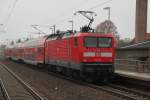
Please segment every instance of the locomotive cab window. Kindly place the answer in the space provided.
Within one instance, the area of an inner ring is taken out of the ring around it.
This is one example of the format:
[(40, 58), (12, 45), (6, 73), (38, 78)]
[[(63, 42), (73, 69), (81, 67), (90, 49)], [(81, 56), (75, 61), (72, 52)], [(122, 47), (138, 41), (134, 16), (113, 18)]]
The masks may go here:
[(85, 47), (97, 47), (97, 38), (95, 37), (86, 37), (84, 42), (85, 44), (84, 43)]
[(86, 37), (84, 40), (84, 46), (87, 47), (93, 47), (106, 48), (111, 47), (112, 43), (112, 39), (108, 37)]
[(112, 41), (112, 39), (110, 38), (105, 37), (102, 37), (98, 38), (98, 47), (111, 47)]

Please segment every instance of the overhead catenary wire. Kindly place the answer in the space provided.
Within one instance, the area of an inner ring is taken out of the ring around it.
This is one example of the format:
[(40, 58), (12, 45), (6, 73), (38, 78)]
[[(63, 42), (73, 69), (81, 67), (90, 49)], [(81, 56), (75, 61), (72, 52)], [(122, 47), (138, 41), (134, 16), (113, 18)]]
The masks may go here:
[[(74, 12), (69, 13), (71, 14), (66, 14), (69, 16), (66, 18), (61, 19), (53, 24), (54, 25), (59, 25), (63, 22), (67, 21), (67, 20), (72, 18), (73, 17), (75, 16), (73, 14)], [(87, 3), (89, 3), (87, 2), (91, 0), (85, 0), (82, 2), (80, 2), (78, 6), (72, 8), (72, 11), (76, 8), (79, 8)], [(64, 13), (63, 13), (58, 16), (64, 15)], [(53, 26), (51, 25), (46, 25), (49, 26)], [(70, 9), (69, 11), (71, 11)], [(79, 10), (80, 9), (78, 9), (78, 10)], [(65, 10), (65, 12), (66, 12), (66, 11)]]
[[(69, 14), (68, 17), (63, 18), (59, 20), (52, 24), (48, 25), (38, 25), (41, 27), (48, 27), (48, 28), (54, 25), (57, 25), (55, 26), (62, 24), (63, 24), (63, 22), (70, 20), (68, 19), (72, 19), (76, 16), (73, 15), (74, 12), (73, 12)], [(98, 4), (91, 7), (85, 9), (89, 10), (92, 10), (96, 8), (100, 7), (112, 1), (113, 0), (106, 0), (108, 1), (104, 0), (106, 1), (99, 3), (98, 2), (96, 3)], [(78, 10), (76, 8), (80, 9), (80, 7), (88, 3), (89, 0), (85, 0), (81, 2), (78, 6), (74, 7), (72, 7), (74, 8), (68, 11), (73, 11), (75, 10), (73, 9)], [(69, 12), (67, 11), (65, 12), (60, 14), (59, 17), (61, 15), (65, 15), (66, 12)], [(95, 2), (99, 0), (94, 0), (94, 2)], [(18, 0), (16, 0), (16, 1), (17, 1)]]
[[(71, 12), (71, 13), (66, 15), (69, 17), (61, 19), (53, 24), (58, 25), (63, 22), (67, 20), (72, 18), (73, 17), (75, 16), (71, 14), (74, 14)], [(85, 0), (82, 2), (80, 2), (78, 6), (74, 7), (70, 10), (69, 11), (73, 11), (75, 8), (79, 8), (87, 3), (89, 0)], [(64, 13), (63, 13), (58, 16), (60, 16), (64, 15)], [(50, 26), (52, 26), (51, 24)], [(66, 12), (66, 11), (65, 10), (65, 12)], [(68, 11), (67, 11), (67, 12), (68, 12)]]
[[(64, 12), (64, 14), (63, 13), (59, 15), (64, 15), (65, 15), (64, 17), (66, 18), (62, 18), (61, 16), (61, 19), (56, 21), (56, 22), (46, 26), (49, 28), (49, 26), (56, 25), (56, 26), (59, 25), (64, 22), (70, 20), (68, 19), (73, 19), (75, 16), (73, 14), (76, 9), (76, 11), (81, 9), (79, 8), (84, 6), (82, 5), (87, 5), (85, 4), (89, 3), (90, 0), (83, 0), (80, 4), (75, 7), (71, 7), (74, 8), (66, 11), (70, 13), (69, 14), (67, 13), (68, 14), (68, 18), (65, 14), (66, 12)], [(13, 14), (17, 4), (18, 0), (14, 0), (12, 5), (9, 6), (9, 10), (10, 8), (9, 13), (6, 17), (5, 23), (4, 24), (6, 28), (9, 22), (11, 17), (12, 17), (12, 13)], [(91, 7), (85, 8), (85, 10), (92, 10), (100, 7), (106, 4), (111, 2), (113, 0), (106, 0), (108, 1), (105, 0), (103, 3), (102, 0), (93, 0), (92, 2), (98, 1), (94, 4), (97, 4)], [(41, 25), (40, 26), (41, 28)]]
[(10, 12), (9, 12), (7, 17), (6, 18), (5, 24), (4, 22), (5, 28), (7, 26), (11, 17), (11, 15), (12, 15), (18, 1), (19, 0), (15, 0), (12, 5), (12, 8), (10, 4), (8, 11), (10, 8)]
[[(58, 21), (57, 21), (54, 23), (50, 25), (40, 25), (38, 26), (42, 27), (45, 26), (43, 27), (48, 27), (48, 28), (53, 25), (59, 25), (66, 21), (70, 19), (73, 19), (74, 17), (73, 13), (75, 13), (73, 12), (69, 14), (68, 13), (68, 17), (63, 18)], [(85, 9), (88, 10), (92, 10), (96, 8), (100, 7), (106, 4), (111, 2), (113, 0), (108, 0), (101, 3), (99, 3), (96, 5)], [(88, 1), (91, 1), (89, 0), (85, 0), (81, 2), (78, 6), (74, 7), (73, 8), (73, 9), (69, 10), (70, 11), (74, 11), (74, 8), (76, 11), (77, 9), (75, 8), (78, 8), (79, 11), (80, 7), (88, 3)], [(66, 11), (65, 12), (60, 14), (59, 16), (62, 15), (60, 16), (65, 15)], [(94, 2), (95, 2), (99, 0), (94, 0)], [(67, 11), (67, 12), (68, 12), (68, 11)]]
[[(92, 7), (87, 8), (87, 10), (92, 10), (96, 8), (98, 8), (106, 4), (111, 2), (113, 0), (108, 0), (106, 1), (105, 1)], [(59, 24), (69, 19), (71, 18), (69, 17), (74, 17), (74, 15), (72, 15), (59, 21), (55, 23), (55, 25)], [(88, 0), (84, 0), (86, 1)]]
[[(6, 33), (7, 29), (6, 31), (6, 28), (9, 22), (9, 20), (13, 12), (16, 5), (18, 1), (19, 0), (15, 0), (12, 5), (11, 3), (8, 8), (8, 16), (7, 13), (5, 18), (7, 19), (4, 19), (3, 26), (2, 32), (1, 30), (0, 32), (2, 33)], [(12, 7), (11, 8), (11, 6), (12, 6)]]
[(113, 0), (108, 0), (106, 1), (101, 3), (89, 8), (88, 9), (92, 10), (96, 8), (100, 7), (106, 4), (111, 2)]

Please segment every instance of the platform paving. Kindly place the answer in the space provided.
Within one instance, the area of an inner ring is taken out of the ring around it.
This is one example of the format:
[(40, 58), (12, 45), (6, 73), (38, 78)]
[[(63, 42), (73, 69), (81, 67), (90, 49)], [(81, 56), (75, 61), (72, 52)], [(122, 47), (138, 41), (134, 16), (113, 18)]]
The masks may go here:
[(135, 79), (146, 81), (150, 82), (150, 73), (138, 72), (131, 71), (125, 70), (115, 70), (115, 73), (121, 76)]

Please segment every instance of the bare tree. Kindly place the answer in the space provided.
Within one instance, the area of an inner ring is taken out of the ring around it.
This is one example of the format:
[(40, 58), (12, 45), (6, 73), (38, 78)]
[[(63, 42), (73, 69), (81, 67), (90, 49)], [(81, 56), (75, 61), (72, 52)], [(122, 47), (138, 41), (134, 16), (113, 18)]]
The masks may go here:
[(121, 47), (129, 45), (133, 44), (132, 43), (132, 39), (130, 38), (125, 38), (123, 39), (119, 39), (121, 40), (117, 41), (117, 47)]
[(14, 41), (11, 41), (10, 45), (14, 45)]
[(17, 43), (21, 43), (21, 39), (19, 39), (15, 42)]
[(96, 32), (107, 34), (108, 33), (114, 33), (112, 34), (117, 35), (118, 31), (117, 33), (117, 28), (113, 22), (109, 20), (105, 20), (105, 21), (97, 25), (96, 30)]

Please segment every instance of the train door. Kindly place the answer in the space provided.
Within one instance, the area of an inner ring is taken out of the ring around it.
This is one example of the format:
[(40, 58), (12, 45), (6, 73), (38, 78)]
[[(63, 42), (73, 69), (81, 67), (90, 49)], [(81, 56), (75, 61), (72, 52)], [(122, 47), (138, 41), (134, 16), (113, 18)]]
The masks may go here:
[(44, 63), (47, 64), (48, 64), (48, 58), (49, 60), (48, 54), (49, 56), (48, 51), (48, 42), (46, 38), (44, 45)]
[(78, 59), (79, 55), (79, 51), (78, 46), (79, 46), (79, 42), (77, 37), (73, 37), (72, 42), (73, 40), (72, 44), (73, 42), (72, 47), (72, 52), (71, 50), (72, 54), (72, 57), (73, 61), (78, 62), (79, 58)]

